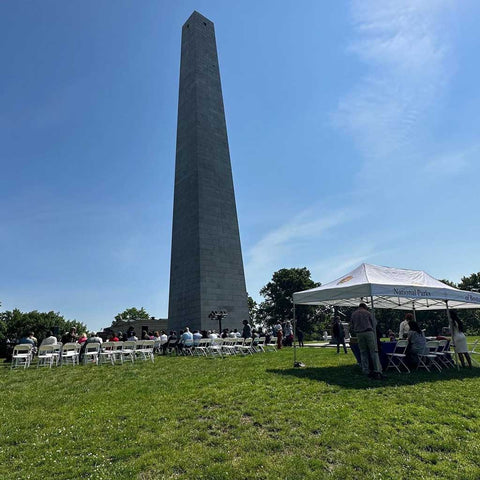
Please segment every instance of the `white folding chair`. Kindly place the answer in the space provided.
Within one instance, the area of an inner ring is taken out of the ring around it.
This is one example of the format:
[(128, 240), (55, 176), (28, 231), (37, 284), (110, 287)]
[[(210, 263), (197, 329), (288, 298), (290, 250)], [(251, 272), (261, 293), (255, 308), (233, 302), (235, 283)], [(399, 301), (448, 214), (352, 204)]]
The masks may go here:
[(54, 355), (54, 345), (43, 345), (39, 347), (39, 348), (37, 360), (37, 368), (41, 366), (48, 366), (50, 369), (52, 366), (55, 358)]
[(122, 356), (122, 364), (125, 359), (130, 359), (133, 364), (135, 362), (136, 348), (136, 341), (125, 341), (124, 343), (123, 341)]
[(83, 356), (83, 361), (84, 365), (85, 365), (90, 362), (96, 364), (94, 365), (98, 365), (99, 361), (99, 356), (100, 352), (101, 344), (96, 342), (89, 343), (87, 342)]
[(140, 345), (137, 345), (137, 348), (140, 347), (137, 351), (136, 349), (136, 353), (143, 361), (150, 359), (154, 364), (154, 345), (155, 341), (153, 340), (143, 340)]
[(138, 358), (143, 358), (143, 354), (142, 352), (145, 340), (137, 340), (135, 344), (135, 357)]
[(23, 367), (25, 369), (29, 367), (31, 363), (32, 357), (32, 352), (33, 346), (30, 344), (20, 344), (15, 346), (13, 351), (12, 358), (11, 368)]
[(266, 338), (265, 336), (261, 336), (260, 338), (259, 336), (256, 346), (256, 351), (264, 353), (265, 351)]
[(112, 342), (114, 343), (113, 350), (113, 359), (115, 363), (118, 359), (122, 365), (123, 363), (123, 346), (124, 342), (120, 341), (116, 342)]
[(238, 346), (238, 351), (244, 355), (252, 354), (254, 353), (253, 346), (253, 340), (252, 338), (248, 338), (244, 340), (243, 344)]
[(265, 345), (265, 350), (266, 352), (271, 351), (277, 351), (277, 341), (276, 337), (272, 336), (271, 335), (269, 342), (266, 342)]
[(401, 367), (405, 368), (405, 370), (410, 374), (410, 370), (405, 362), (406, 356), (405, 351), (408, 344), (408, 340), (398, 340), (392, 353), (387, 353), (388, 361), (389, 359), (386, 369), (387, 370), (390, 368), (394, 368), (400, 373), (402, 372)]
[(222, 345), (223, 354), (226, 355), (234, 355), (237, 353), (236, 350), (236, 339), (234, 338), (225, 338)]
[(193, 354), (195, 356), (207, 356), (208, 352), (208, 349), (210, 345), (211, 339), (207, 338), (203, 338), (196, 341), (194, 341), (194, 345)]
[(52, 349), (52, 354), (54, 358), (55, 365), (58, 366), (59, 364), (61, 359), (61, 355), (62, 347), (63, 346), (62, 342), (58, 342), (57, 344), (51, 345)]
[(430, 372), (430, 366), (435, 367), (438, 371), (442, 370), (440, 366), (437, 361), (438, 358), (435, 352), (437, 350), (439, 343), (438, 341), (427, 341), (426, 344), (425, 352), (418, 355), (419, 361), (417, 368), (417, 370), (420, 368), (424, 368)]
[(212, 357), (217, 356), (223, 358), (222, 348), (223, 344), (223, 339), (221, 338), (213, 338), (207, 349), (207, 354)]
[(437, 350), (434, 352), (438, 359), (441, 364), (446, 367), (454, 367), (455, 365), (452, 359), (451, 353), (449, 350), (449, 340), (440, 340)]
[(476, 341), (471, 344), (471, 347), (468, 352), (471, 358), (473, 364), (477, 365), (475, 366), (480, 366), (480, 362), (478, 361), (476, 357), (480, 355), (480, 351), (476, 350), (479, 342), (478, 338)]
[(70, 342), (72, 343), (65, 343), (62, 348), (61, 355), (61, 366), (71, 364), (74, 366), (79, 364), (79, 353), (80, 345), (76, 343)]
[(113, 366), (115, 363), (115, 351), (114, 347), (117, 342), (105, 342), (101, 345), (101, 349), (99, 353), (99, 363), (102, 364), (107, 363), (111, 363)]

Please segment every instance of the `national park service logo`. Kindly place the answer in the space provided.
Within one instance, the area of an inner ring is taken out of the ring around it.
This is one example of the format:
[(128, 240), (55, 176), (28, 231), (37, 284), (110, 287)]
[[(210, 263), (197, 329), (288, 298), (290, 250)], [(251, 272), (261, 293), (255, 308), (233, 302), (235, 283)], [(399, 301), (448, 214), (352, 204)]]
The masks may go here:
[(340, 280), (337, 284), (338, 285), (345, 283), (349, 281), (354, 277), (350, 275), (348, 276), (347, 276)]

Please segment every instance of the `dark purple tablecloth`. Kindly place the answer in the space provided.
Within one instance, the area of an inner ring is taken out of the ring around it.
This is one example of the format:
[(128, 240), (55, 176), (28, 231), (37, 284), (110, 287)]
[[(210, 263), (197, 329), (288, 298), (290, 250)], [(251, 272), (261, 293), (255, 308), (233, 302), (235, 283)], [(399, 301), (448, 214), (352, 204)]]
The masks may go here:
[[(396, 342), (380, 342), (381, 346), (381, 350), (379, 354), (380, 361), (383, 369), (386, 369), (388, 362), (388, 358), (387, 354), (393, 352), (395, 348)], [(350, 343), (350, 347), (356, 359), (358, 364), (361, 364), (360, 357), (360, 351), (357, 343)]]

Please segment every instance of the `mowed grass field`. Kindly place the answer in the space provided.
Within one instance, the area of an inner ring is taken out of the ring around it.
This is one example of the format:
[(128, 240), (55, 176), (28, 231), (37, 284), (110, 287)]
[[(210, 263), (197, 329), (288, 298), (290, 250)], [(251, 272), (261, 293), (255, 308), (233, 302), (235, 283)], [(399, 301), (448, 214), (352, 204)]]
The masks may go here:
[(298, 349), (298, 358), (308, 366), (302, 369), (293, 369), (292, 349), (243, 357), (214, 358), (156, 357), (155, 363), (141, 362), (133, 364), (18, 370), (0, 369), (0, 479), (261, 479), (480, 479), (480, 368), (457, 371), (452, 369), (438, 373), (419, 372), (401, 375), (390, 370), (386, 381), (370, 380), (362, 376), (351, 352), (337, 355), (333, 349)]

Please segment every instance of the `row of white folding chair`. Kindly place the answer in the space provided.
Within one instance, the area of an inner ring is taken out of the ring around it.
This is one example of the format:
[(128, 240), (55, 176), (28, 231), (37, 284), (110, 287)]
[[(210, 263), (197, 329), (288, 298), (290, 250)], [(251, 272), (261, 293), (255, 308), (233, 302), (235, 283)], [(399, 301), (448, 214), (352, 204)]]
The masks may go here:
[(137, 341), (111, 342), (104, 343), (100, 355), (101, 362), (104, 363), (109, 362), (113, 364), (118, 360), (122, 363), (126, 360), (130, 360), (133, 364), (137, 358), (144, 360), (150, 360), (154, 363), (154, 350), (155, 340), (139, 340)]
[[(419, 362), (417, 368), (425, 368), (428, 372), (432, 366), (441, 372), (442, 366), (447, 367), (454, 366), (448, 347), (448, 340), (443, 340), (439, 341), (430, 341), (426, 342), (426, 349), (424, 353), (419, 355)], [(387, 365), (387, 369), (394, 368), (399, 372), (401, 372), (403, 367), (410, 374), (410, 370), (406, 363), (406, 356), (405, 351), (408, 344), (408, 340), (398, 340), (393, 352), (387, 354), (389, 361)]]
[(201, 339), (193, 342), (192, 354), (202, 356), (224, 356), (241, 354), (246, 355), (252, 354), (258, 352), (265, 352), (266, 341), (265, 337), (258, 337), (254, 339), (250, 338), (245, 339), (241, 338), (228, 338)]

